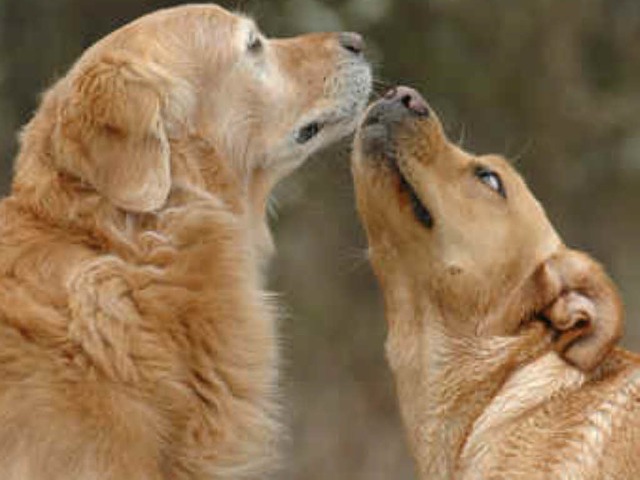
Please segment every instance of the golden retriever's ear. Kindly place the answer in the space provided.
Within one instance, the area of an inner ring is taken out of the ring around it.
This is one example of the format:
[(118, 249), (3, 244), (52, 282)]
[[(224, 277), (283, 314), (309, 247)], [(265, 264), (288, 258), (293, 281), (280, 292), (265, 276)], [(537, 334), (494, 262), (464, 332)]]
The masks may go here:
[(541, 314), (548, 319), (552, 327), (557, 331), (556, 348), (567, 361), (584, 371), (591, 371), (602, 361), (621, 337), (623, 325), (623, 307), (615, 286), (599, 264), (583, 253), (566, 249), (548, 259), (537, 272), (546, 300)]
[(79, 73), (70, 86), (70, 94), (60, 111), (58, 126), (58, 135), (63, 153), (63, 168), (78, 176), (119, 207), (131, 211), (146, 212), (158, 209), (165, 203), (171, 185), (170, 160), (170, 151), (162, 117), (162, 73), (154, 65), (115, 55), (101, 59)]

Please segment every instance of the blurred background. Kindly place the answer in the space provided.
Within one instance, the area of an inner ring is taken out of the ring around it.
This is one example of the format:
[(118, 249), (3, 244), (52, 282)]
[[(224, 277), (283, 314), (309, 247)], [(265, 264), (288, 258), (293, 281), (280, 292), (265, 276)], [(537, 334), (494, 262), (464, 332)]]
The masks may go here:
[[(636, 0), (306, 0), (249, 0), (219, 2), (254, 16), (269, 36), (284, 36), (308, 31), (355, 30), (365, 34), (378, 81), (390, 85), (399, 81), (419, 88), (442, 118), (450, 136), (472, 151), (504, 153), (515, 161), (568, 244), (586, 250), (602, 261), (619, 285), (628, 309), (625, 345), (640, 351), (640, 116), (640, 2)], [(272, 221), (279, 252), (271, 270), (271, 286), (280, 293), (286, 314), (282, 322), (284, 360), (283, 388), (286, 394), (291, 432), (280, 480), (414, 479), (397, 414), (392, 380), (385, 364), (383, 349), (385, 326), (376, 285), (364, 257), (365, 240), (355, 213), (349, 169), (348, 141), (317, 156), (277, 190), (278, 216)], [(164, 0), (0, 0), (0, 190), (7, 193), (16, 146), (16, 133), (36, 108), (39, 93), (57, 78), (85, 48), (105, 34), (144, 13), (183, 2)]]

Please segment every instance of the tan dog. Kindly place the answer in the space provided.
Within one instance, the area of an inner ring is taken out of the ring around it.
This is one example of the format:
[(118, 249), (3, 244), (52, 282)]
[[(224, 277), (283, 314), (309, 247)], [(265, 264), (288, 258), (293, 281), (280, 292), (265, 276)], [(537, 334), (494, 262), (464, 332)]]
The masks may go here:
[(371, 263), (383, 289), (388, 325), (387, 355), (396, 380), (401, 411), (422, 479), (640, 479), (640, 357), (613, 347), (621, 333), (623, 311), (616, 290), (600, 266), (588, 256), (565, 247), (523, 181), (506, 161), (496, 156), (476, 156), (463, 151), (448, 141), (437, 118), (417, 92), (401, 86), (371, 107), (358, 131), (353, 167), (358, 205), (369, 238)]
[(271, 187), (315, 150), (352, 131), (368, 99), (371, 73), (362, 55), (362, 39), (356, 34), (316, 34), (285, 40), (267, 40), (251, 20), (211, 5), (180, 7), (154, 13), (116, 31), (88, 50), (62, 79), (45, 94), (41, 106), (23, 132), (12, 194), (0, 203), (0, 473), (2, 480), (121, 480), (263, 478), (277, 452), (276, 385), (277, 351), (273, 309), (262, 289), (261, 264), (271, 245), (265, 219), (265, 206)]

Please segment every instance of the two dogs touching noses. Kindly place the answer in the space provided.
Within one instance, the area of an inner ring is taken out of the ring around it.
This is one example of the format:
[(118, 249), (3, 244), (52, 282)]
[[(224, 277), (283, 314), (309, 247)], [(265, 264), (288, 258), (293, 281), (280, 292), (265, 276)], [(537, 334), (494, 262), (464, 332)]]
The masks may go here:
[(622, 330), (622, 309), (614, 285), (593, 259), (565, 247), (521, 178), (501, 157), (469, 155), (448, 141), (434, 112), (416, 91), (400, 86), (365, 110), (372, 86), (362, 38), (353, 33), (305, 35), (289, 39), (268, 39), (250, 19), (213, 5), (190, 5), (155, 12), (119, 29), (93, 45), (43, 97), (40, 107), (23, 131), (11, 194), (0, 202), (0, 474), (6, 480), (236, 479), (265, 477), (276, 464), (280, 431), (276, 389), (278, 357), (275, 310), (263, 288), (263, 264), (272, 249), (265, 204), (273, 187), (314, 152), (357, 129), (353, 159), (358, 208), (369, 239), (372, 266), (381, 283), (389, 327), (387, 347), (409, 440), (422, 478), (636, 478), (640, 476), (639, 359), (615, 346)]

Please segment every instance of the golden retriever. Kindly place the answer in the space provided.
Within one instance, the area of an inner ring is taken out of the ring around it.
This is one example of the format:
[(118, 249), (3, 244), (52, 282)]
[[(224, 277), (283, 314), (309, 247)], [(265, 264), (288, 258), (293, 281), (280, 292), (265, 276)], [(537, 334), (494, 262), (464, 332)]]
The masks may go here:
[(360, 35), (352, 33), (311, 34), (290, 39), (266, 39), (252, 20), (211, 5), (191, 5), (155, 12), (119, 29), (90, 48), (44, 96), (38, 110), (23, 132), (11, 194), (0, 203), (0, 475), (3, 480), (119, 480), (263, 478), (277, 456), (277, 346), (273, 308), (263, 290), (262, 265), (271, 248), (264, 209), (271, 188), (315, 150), (352, 131), (367, 102), (371, 81)]
[(616, 289), (601, 267), (591, 257), (565, 247), (542, 209), (514, 169), (501, 156), (469, 154), (447, 140), (439, 120), (419, 93), (404, 86), (392, 90), (369, 109), (356, 134), (353, 165), (358, 207), (368, 236), (370, 260), (382, 287), (388, 324), (387, 354), (396, 382), (401, 411), (421, 479), (640, 479), (640, 357), (614, 346), (621, 334), (623, 310)]

